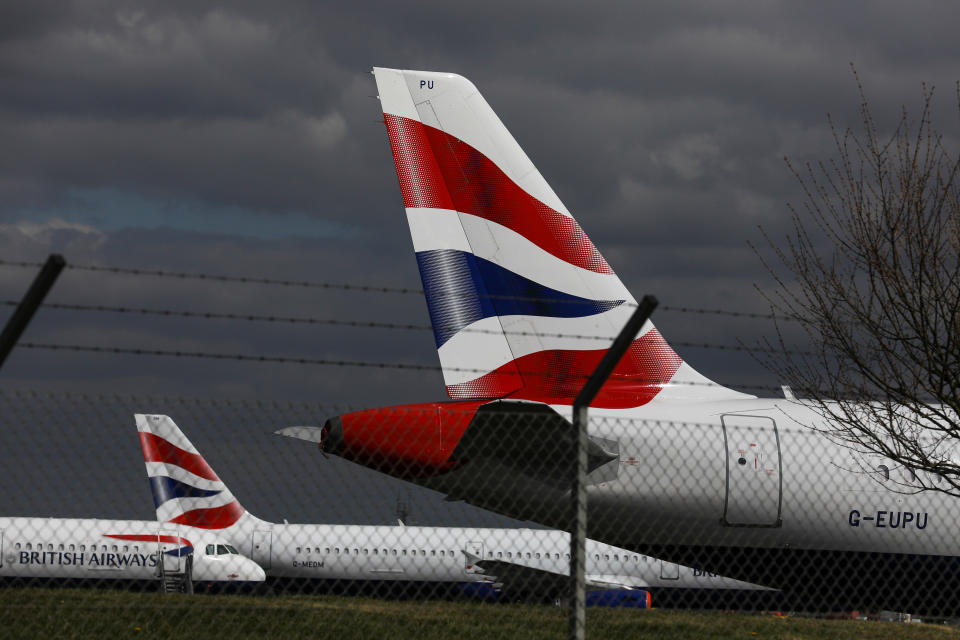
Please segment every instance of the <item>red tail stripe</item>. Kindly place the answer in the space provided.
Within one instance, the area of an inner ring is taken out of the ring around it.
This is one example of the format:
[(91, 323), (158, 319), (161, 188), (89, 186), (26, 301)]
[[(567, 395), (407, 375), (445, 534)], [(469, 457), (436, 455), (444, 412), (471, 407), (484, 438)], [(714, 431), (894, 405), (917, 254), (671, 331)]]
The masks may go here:
[(200, 454), (188, 452), (151, 433), (140, 432), (140, 439), (145, 461), (150, 462), (159, 462), (177, 465), (202, 478), (213, 481), (218, 481), (219, 479)]
[(401, 116), (385, 114), (385, 120), (405, 206), (451, 209), (481, 217), (509, 228), (551, 254), (574, 265), (599, 273), (614, 273), (610, 267), (577, 223), (571, 218), (551, 208), (525, 191), (508, 177), (498, 166), (478, 150), (441, 130)]
[(195, 509), (184, 513), (168, 521), (172, 523), (181, 524), (194, 527), (208, 529), (221, 529), (231, 527), (244, 514), (245, 509), (235, 500), (230, 503), (219, 507)]
[[(518, 370), (523, 381), (523, 387), (505, 397), (558, 404), (571, 404), (592, 372), (607, 351), (602, 350), (546, 350), (522, 356), (474, 380), (446, 387), (449, 395), (453, 400), (483, 397), (504, 397), (498, 390), (515, 388)], [(629, 408), (644, 405), (653, 399), (676, 372), (682, 361), (655, 328), (634, 341), (591, 406), (602, 408)]]

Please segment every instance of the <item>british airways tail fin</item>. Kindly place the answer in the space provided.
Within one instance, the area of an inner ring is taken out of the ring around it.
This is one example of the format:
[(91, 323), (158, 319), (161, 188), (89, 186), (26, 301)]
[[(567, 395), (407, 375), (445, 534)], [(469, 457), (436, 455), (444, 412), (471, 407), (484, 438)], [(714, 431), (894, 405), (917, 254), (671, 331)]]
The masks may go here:
[[(472, 83), (456, 74), (373, 68), (448, 394), (454, 399), (507, 397), (559, 404), (570, 404), (634, 309), (635, 300)], [(648, 321), (593, 405), (619, 408), (643, 405), (658, 395), (691, 398), (750, 397), (712, 382), (686, 365)]]
[(171, 418), (164, 415), (135, 414), (135, 418), (147, 472), (154, 500), (158, 521), (216, 530), (232, 528), (242, 519), (254, 519), (237, 500)]

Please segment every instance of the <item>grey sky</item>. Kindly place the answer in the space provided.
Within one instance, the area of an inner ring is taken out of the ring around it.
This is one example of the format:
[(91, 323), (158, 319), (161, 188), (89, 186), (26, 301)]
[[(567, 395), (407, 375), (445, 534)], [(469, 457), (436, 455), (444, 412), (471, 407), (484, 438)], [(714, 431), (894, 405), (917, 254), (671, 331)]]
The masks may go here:
[[(825, 159), (832, 152), (826, 112), (842, 125), (856, 125), (859, 100), (848, 63), (855, 63), (881, 125), (892, 125), (901, 105), (917, 108), (922, 82), (938, 86), (937, 123), (955, 137), (954, 83), (959, 76), (955, 8), (950, 3), (616, 2), (602, 4), (550, 2), (412, 3), (35, 1), (0, 4), (0, 259), (42, 261), (50, 251), (63, 252), (69, 262), (397, 287), (420, 288), (370, 66), (456, 71), (472, 79), (634, 294), (655, 293), (664, 305), (764, 311), (757, 289), (771, 284), (746, 242), (759, 240), (758, 224), (777, 237), (790, 221), (786, 203), (803, 200), (782, 158)], [(357, 406), (444, 399), (440, 373), (68, 353), (18, 349), (0, 372), (2, 387), (114, 393), (283, 398)], [(43, 310), (23, 339), (39, 342), (437, 364), (430, 332), (175, 319)], [(425, 304), (417, 295), (355, 293), (112, 275), (67, 270), (50, 301), (421, 324), (429, 322)], [(735, 344), (772, 331), (769, 323), (661, 312), (654, 317), (662, 333), (672, 342)], [(724, 383), (777, 384), (751, 358), (740, 353), (677, 347), (693, 366)], [(35, 273), (30, 270), (0, 266), (0, 298), (18, 300)]]

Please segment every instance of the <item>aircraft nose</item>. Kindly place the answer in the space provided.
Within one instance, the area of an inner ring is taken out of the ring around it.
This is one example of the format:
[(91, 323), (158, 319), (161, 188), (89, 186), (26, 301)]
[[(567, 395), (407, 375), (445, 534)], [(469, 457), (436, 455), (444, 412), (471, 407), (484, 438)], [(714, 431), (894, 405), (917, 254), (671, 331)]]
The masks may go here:
[(266, 577), (264, 569), (254, 561), (245, 557), (238, 557), (239, 561), (231, 574), (231, 578), (238, 582), (259, 583), (264, 581)]

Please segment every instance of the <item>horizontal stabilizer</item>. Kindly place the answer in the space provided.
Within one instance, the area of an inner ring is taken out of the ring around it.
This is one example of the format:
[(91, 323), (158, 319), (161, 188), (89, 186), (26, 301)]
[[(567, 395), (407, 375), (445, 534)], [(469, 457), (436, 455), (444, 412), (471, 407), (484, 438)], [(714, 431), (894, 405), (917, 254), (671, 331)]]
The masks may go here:
[[(574, 432), (572, 424), (548, 405), (532, 402), (500, 400), (480, 405), (469, 427), (464, 433), (452, 455), (452, 460), (467, 460), (490, 459), (532, 479), (565, 489), (570, 481), (569, 471), (574, 461)], [(588, 441), (588, 484), (605, 482), (616, 478), (619, 465), (619, 448), (616, 442), (590, 437)], [(547, 445), (556, 453), (550, 456), (542, 455)]]

